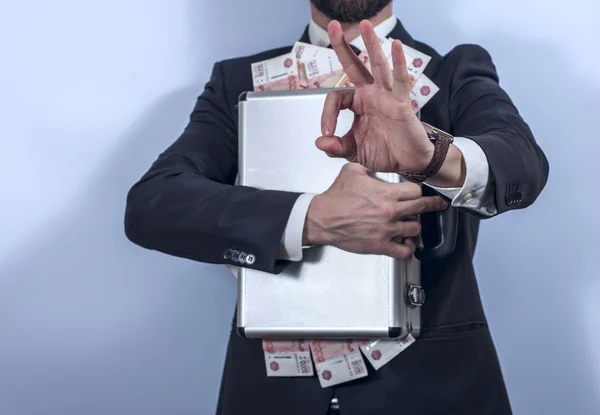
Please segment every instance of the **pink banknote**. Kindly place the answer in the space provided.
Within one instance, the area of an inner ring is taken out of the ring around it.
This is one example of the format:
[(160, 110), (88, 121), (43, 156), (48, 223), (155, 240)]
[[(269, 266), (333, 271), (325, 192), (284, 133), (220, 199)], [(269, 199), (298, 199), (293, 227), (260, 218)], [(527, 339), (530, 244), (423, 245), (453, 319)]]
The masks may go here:
[(439, 91), (439, 87), (430, 79), (426, 75), (422, 75), (416, 83), (413, 88), (410, 95), (411, 104), (416, 113), (421, 110)]
[[(431, 60), (430, 56), (415, 49), (407, 45), (403, 44), (403, 49), (407, 65), (407, 70), (411, 78), (411, 86), (414, 86), (423, 74)], [(390, 38), (391, 42), (394, 40)]]
[(299, 89), (298, 69), (297, 62), (292, 53), (290, 53), (275, 58), (252, 64), (253, 87), (255, 91), (274, 90), (292, 90)]
[(322, 387), (328, 387), (364, 377), (368, 375), (366, 365), (362, 356), (357, 342), (349, 341), (333, 341), (320, 340), (316, 341), (311, 341), (310, 345), (319, 380)]
[(263, 348), (265, 359), (267, 374), (270, 377), (282, 377), (313, 376), (314, 374), (313, 365), (311, 359), (309, 344), (301, 340), (283, 341), (279, 341), (263, 340)]
[(377, 340), (361, 344), (360, 348), (371, 364), (377, 371), (416, 341), (410, 334), (408, 336), (402, 339), (389, 339)]
[(311, 88), (315, 89), (322, 88), (330, 88), (334, 87), (343, 74), (343, 68), (333, 49), (319, 47), (301, 42), (296, 42), (293, 49), (293, 53), (297, 61), (300, 84), (300, 88)]

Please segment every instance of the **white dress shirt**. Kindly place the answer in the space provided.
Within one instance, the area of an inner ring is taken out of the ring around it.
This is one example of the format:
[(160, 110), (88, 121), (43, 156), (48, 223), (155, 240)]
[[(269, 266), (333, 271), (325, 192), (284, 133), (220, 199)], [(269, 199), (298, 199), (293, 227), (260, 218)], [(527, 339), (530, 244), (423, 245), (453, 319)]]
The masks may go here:
[[(462, 152), (466, 167), (466, 178), (462, 188), (441, 188), (425, 183), (436, 191), (452, 200), (451, 206), (471, 210), (483, 216), (492, 216), (497, 213), (494, 193), (491, 188), (490, 183), (489, 165), (483, 150), (472, 140), (462, 137), (455, 137), (453, 145)], [(297, 200), (293, 207), (282, 238), (279, 258), (294, 261), (302, 261), (303, 249), (302, 241), (305, 221), (308, 209), (314, 194), (302, 194)], [(311, 19), (308, 29), (308, 33), (311, 44), (322, 47), (326, 47), (330, 45), (328, 33)], [(397, 17), (394, 15), (379, 24), (374, 28), (377, 35), (382, 38), (387, 37), (397, 24)], [(362, 51), (365, 47), (362, 37), (358, 36), (349, 43)]]

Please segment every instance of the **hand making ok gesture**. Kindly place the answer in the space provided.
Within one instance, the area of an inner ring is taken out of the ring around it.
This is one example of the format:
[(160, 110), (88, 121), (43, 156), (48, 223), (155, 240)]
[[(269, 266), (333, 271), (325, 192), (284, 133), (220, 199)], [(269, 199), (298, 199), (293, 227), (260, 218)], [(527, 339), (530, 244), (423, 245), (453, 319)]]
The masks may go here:
[[(332, 21), (328, 26), (330, 41), (347, 75), (354, 85), (355, 89), (336, 90), (329, 93), (326, 99), (322, 116), (322, 136), (316, 140), (317, 147), (331, 157), (345, 158), (349, 161), (358, 163), (373, 171), (402, 173), (420, 171), (427, 167), (433, 157), (434, 147), (412, 107), (410, 97), (411, 85), (402, 45), (399, 40), (394, 40), (392, 48), (393, 70), (391, 69), (371, 23), (367, 21), (360, 22), (360, 31), (370, 57), (372, 71), (372, 75), (353, 51), (344, 37), (341, 26), (338, 21)], [(342, 109), (350, 109), (354, 114), (354, 121), (350, 130), (340, 137), (335, 135), (338, 115)]]

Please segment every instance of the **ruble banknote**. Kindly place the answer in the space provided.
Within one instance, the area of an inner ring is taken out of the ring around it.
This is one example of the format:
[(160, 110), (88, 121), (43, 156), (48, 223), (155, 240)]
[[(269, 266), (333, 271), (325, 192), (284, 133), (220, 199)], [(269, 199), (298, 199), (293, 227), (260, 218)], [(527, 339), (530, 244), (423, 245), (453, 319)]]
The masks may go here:
[(264, 352), (267, 376), (272, 377), (284, 377), (313, 376), (314, 372), (311, 357), (309, 344), (301, 340), (281, 341), (263, 340), (263, 350)]
[(293, 90), (298, 89), (298, 82), (299, 84), (297, 62), (292, 53), (289, 53), (278, 57), (252, 64), (253, 87), (255, 91), (276, 90)]
[(372, 366), (373, 366), (376, 371), (385, 365), (415, 342), (415, 339), (410, 334), (402, 339), (385, 339), (368, 342), (361, 344), (360, 348)]
[(366, 365), (360, 351), (358, 342), (352, 341), (338, 341), (316, 340), (310, 342), (311, 351), (316, 368), (318, 378), (322, 387), (329, 387), (331, 386), (368, 376)]
[(333, 49), (325, 48), (312, 45), (301, 42), (296, 42), (293, 49), (293, 53), (297, 61), (300, 83), (300, 87), (313, 89), (324, 88), (333, 88), (344, 73), (343, 68)]
[(411, 105), (416, 112), (420, 111), (439, 91), (439, 87), (430, 79), (426, 75), (422, 75), (416, 83), (412, 89), (410, 95)]

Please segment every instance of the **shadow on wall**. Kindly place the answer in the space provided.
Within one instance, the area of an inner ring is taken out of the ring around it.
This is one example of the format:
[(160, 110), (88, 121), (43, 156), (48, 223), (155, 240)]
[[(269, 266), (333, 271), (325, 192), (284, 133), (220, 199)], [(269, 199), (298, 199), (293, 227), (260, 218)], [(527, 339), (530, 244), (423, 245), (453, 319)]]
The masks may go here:
[[(585, 314), (590, 309), (583, 303), (587, 291), (596, 287), (600, 274), (596, 267), (585, 267), (600, 245), (600, 223), (595, 212), (599, 198), (590, 194), (591, 178), (595, 176), (593, 156), (600, 151), (600, 146), (590, 135), (586, 126), (595, 117), (594, 108), (598, 108), (598, 88), (591, 88), (584, 79), (572, 79), (568, 82), (560, 82), (571, 69), (561, 53), (551, 44), (533, 44), (514, 39), (518, 46), (497, 37), (485, 40), (497, 61), (516, 62), (530, 74), (524, 78), (522, 71), (513, 69), (505, 83), (531, 127), (550, 161), (550, 181), (536, 204), (523, 212), (513, 212), (484, 224), (476, 263), (481, 288), (499, 350), (516, 413), (571, 414), (591, 415), (600, 412), (600, 402), (596, 397), (600, 382), (600, 354), (592, 346), (594, 339), (585, 323)], [(572, 96), (577, 91), (577, 100), (565, 99)]]
[[(306, 21), (306, 4), (282, 8), (276, 0), (261, 1), (261, 13), (252, 2), (239, 2), (232, 16), (229, 7), (213, 6), (195, 0), (190, 2), (190, 59), (182, 63), (198, 73), (199, 81), (194, 87), (167, 95), (144, 114), (120, 140), (123, 144), (117, 154), (103, 166), (103, 170), (68, 207), (8, 260), (0, 272), (3, 276), (0, 304), (0, 356), (0, 412), (19, 415), (76, 414), (94, 415), (139, 413), (163, 415), (176, 409), (178, 415), (214, 413), (235, 298), (235, 280), (225, 268), (194, 263), (143, 250), (126, 241), (123, 229), (125, 194), (156, 158), (183, 130), (197, 97), (208, 78), (213, 61), (283, 45), (299, 37)], [(283, 19), (274, 22), (269, 15), (276, 9)]]
[(1, 272), (7, 278), (0, 293), (0, 350), (0, 412), (8, 414), (124, 414), (140, 413), (161, 415), (182, 407), (180, 414), (209, 413), (214, 410), (225, 349), (224, 338), (228, 334), (234, 305), (235, 281), (225, 268), (194, 263), (143, 250), (126, 241), (123, 229), (124, 202), (127, 191), (155, 158), (181, 133), (201, 86), (171, 94), (153, 106), (123, 137), (119, 153), (105, 165), (97, 180), (90, 183), (83, 194), (18, 253)]
[[(235, 280), (227, 269), (170, 257), (136, 247), (124, 238), (123, 219), (126, 194), (132, 184), (137, 181), (159, 154), (179, 136), (210, 73), (213, 61), (243, 54), (255, 53), (266, 47), (280, 46), (299, 37), (307, 20), (298, 13), (307, 14), (305, 4), (281, 9), (283, 19), (273, 23), (269, 15), (280, 4), (274, 0), (260, 3), (268, 13), (248, 23), (248, 16), (257, 16), (254, 4), (241, 1), (233, 18), (228, 7), (207, 6), (195, 0), (190, 2), (190, 60), (183, 62), (197, 72), (199, 80), (193, 87), (166, 95), (141, 116), (120, 139), (122, 144), (117, 154), (104, 164), (102, 171), (63, 212), (11, 256), (0, 271), (3, 276), (0, 300), (0, 413), (21, 415), (74, 414), (97, 415), (164, 414), (176, 411), (178, 415), (214, 413), (235, 300)], [(249, 33), (253, 36), (237, 36), (233, 31)], [(218, 29), (214, 35), (209, 34), (212, 27)]]

